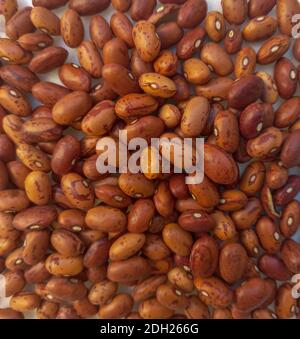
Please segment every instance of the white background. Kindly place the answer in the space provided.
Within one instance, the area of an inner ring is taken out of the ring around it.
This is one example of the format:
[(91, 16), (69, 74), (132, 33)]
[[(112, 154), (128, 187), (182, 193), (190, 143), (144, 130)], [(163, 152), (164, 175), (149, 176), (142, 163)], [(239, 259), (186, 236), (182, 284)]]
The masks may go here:
[[(76, 49), (70, 49), (64, 45), (63, 40), (59, 37), (54, 37), (55, 43), (56, 45), (60, 45), (69, 50), (69, 56), (66, 62), (73, 62), (78, 64), (76, 53)], [(40, 79), (55, 82), (61, 84), (61, 83), (57, 75), (57, 70), (56, 70), (45, 75), (39, 75)], [(207, 0), (208, 6), (208, 10), (217, 10), (222, 12), (221, 4), (221, 0)], [(82, 17), (85, 27), (85, 39), (90, 39), (89, 34), (89, 23), (90, 17)], [(267, 72), (273, 75), (273, 65), (269, 66), (263, 66), (257, 65), (257, 71), (262, 70)], [(32, 0), (18, 0), (19, 8), (26, 6), (32, 6)], [(101, 13), (108, 21), (113, 12), (112, 6), (105, 11)], [(0, 36), (5, 37), (4, 21), (3, 17), (0, 17)], [(65, 8), (61, 8), (54, 11), (60, 18), (64, 12)], [(299, 63), (292, 57), (291, 51), (285, 55), (293, 60), (297, 67)], [(296, 240), (300, 242), (300, 229), (295, 238)], [(259, 48), (259, 44), (251, 44), (251, 46), (257, 50)], [(300, 174), (300, 168), (293, 170), (293, 173)], [(33, 100), (32, 100), (33, 108), (38, 104)], [(298, 87), (297, 95), (300, 95), (300, 84)], [(281, 101), (278, 101), (274, 107), (278, 107)], [(32, 314), (28, 314), (28, 317), (32, 317)], [(297, 198), (300, 200), (300, 193)], [(271, 14), (275, 15), (274, 10)], [(247, 45), (246, 41), (243, 46)]]

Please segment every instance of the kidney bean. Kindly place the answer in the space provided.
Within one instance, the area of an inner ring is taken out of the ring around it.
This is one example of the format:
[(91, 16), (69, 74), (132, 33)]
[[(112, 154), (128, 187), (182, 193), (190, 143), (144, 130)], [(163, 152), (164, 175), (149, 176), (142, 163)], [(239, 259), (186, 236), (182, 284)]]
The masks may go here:
[(77, 54), (80, 65), (94, 78), (98, 78), (101, 77), (102, 73), (103, 63), (102, 59), (96, 47), (93, 42), (88, 40), (84, 40), (79, 46), (77, 50)]
[(225, 77), (218, 77), (220, 78), (215, 78), (210, 80), (207, 84), (199, 86), (196, 86), (196, 93), (197, 95), (206, 97), (208, 99), (213, 102), (219, 102), (224, 100), (227, 99), (229, 91), (233, 82), (233, 80), (229, 78)]
[(36, 311), (36, 315), (37, 319), (56, 319), (57, 314), (59, 306), (56, 303), (45, 300), (46, 301), (42, 301), (41, 305), (38, 307)]
[(39, 296), (33, 293), (29, 292), (22, 292), (13, 296), (10, 301), (10, 307), (14, 310), (18, 312), (24, 312), (29, 311), (35, 309), (39, 306), (40, 302), (41, 301)]
[(67, 9), (63, 15), (60, 21), (60, 31), (64, 41), (66, 45), (72, 48), (76, 48), (80, 45), (84, 38), (84, 29), (82, 21), (78, 13), (75, 11), (71, 9)]
[(223, 211), (230, 211), (228, 212), (238, 211), (245, 207), (247, 205), (248, 199), (246, 195), (242, 191), (236, 190), (227, 190), (222, 193), (221, 196), (218, 208), (219, 209)]
[(288, 1), (278, 0), (276, 6), (276, 11), (278, 22), (280, 32), (287, 35), (292, 36), (293, 23), (292, 19), (294, 15), (299, 13), (300, 7), (300, 6), (298, 2), (294, 0), (286, 0)]
[(46, 8), (38, 6), (35, 7), (31, 9), (30, 17), (31, 21), (36, 28), (45, 33), (51, 35), (60, 35), (60, 19), (52, 12)]
[(188, 299), (182, 292), (171, 285), (169, 284), (163, 284), (158, 287), (158, 288), (156, 292), (156, 297), (158, 301), (159, 302), (164, 306), (171, 310), (178, 311), (182, 310), (186, 308), (188, 304)]
[(22, 257), (25, 263), (29, 265), (34, 265), (41, 261), (45, 258), (49, 245), (49, 232), (47, 231), (32, 231), (26, 234), (23, 248)]
[(175, 22), (167, 22), (161, 24), (157, 26), (156, 31), (160, 39), (161, 43), (161, 48), (163, 49), (168, 48), (175, 45), (176, 44), (180, 41), (184, 34), (182, 28), (178, 26), (179, 25)]
[(254, 73), (256, 65), (256, 53), (254, 49), (250, 47), (243, 47), (238, 53), (236, 57), (235, 64), (234, 72), (236, 77), (237, 78), (249, 75)]
[(126, 15), (120, 12), (117, 12), (112, 15), (110, 22), (110, 25), (113, 32), (115, 36), (124, 41), (129, 48), (130, 48), (134, 47), (133, 30), (133, 25), (129, 19)]
[(206, 1), (202, 0), (187, 0), (181, 7), (178, 13), (177, 22), (180, 27), (188, 29), (191, 29), (195, 27), (201, 23), (204, 19), (206, 15), (207, 11), (207, 5)]
[(25, 182), (25, 190), (29, 200), (37, 205), (45, 205), (49, 202), (51, 198), (52, 192), (51, 182), (47, 174), (41, 171), (33, 171), (26, 177)]
[(46, 268), (52, 275), (57, 276), (75, 276), (80, 273), (83, 269), (83, 260), (81, 256), (75, 257), (69, 257), (61, 256), (63, 255), (56, 253), (54, 253), (47, 257), (45, 264)]
[(199, 204), (199, 205), (205, 207), (203, 208), (208, 208), (213, 207), (217, 205), (219, 201), (219, 193), (215, 185), (211, 180), (206, 177), (204, 177), (204, 179), (202, 183), (198, 184), (189, 184), (188, 186), (192, 196), (194, 200), (196, 200)]
[(282, 128), (289, 127), (296, 121), (300, 114), (299, 108), (298, 104), (300, 103), (300, 98), (298, 97), (294, 97), (290, 99), (281, 104), (275, 114), (275, 126), (279, 128)]
[(109, 252), (109, 256), (112, 261), (116, 261), (125, 260), (138, 253), (143, 246), (145, 242), (145, 238), (146, 239), (144, 234), (132, 233), (126, 233), (115, 241), (110, 248)]
[(28, 33), (23, 35), (17, 40), (20, 46), (25, 50), (31, 52), (39, 51), (43, 49), (52, 45), (53, 43), (53, 38), (47, 34), (42, 32), (34, 32), (32, 33)]
[(300, 132), (299, 130), (295, 130), (295, 131), (288, 135), (288, 136), (283, 145), (281, 152), (280, 158), (284, 166), (288, 167), (286, 168), (291, 168), (299, 165), (299, 150), (300, 149), (295, 146), (299, 144)]

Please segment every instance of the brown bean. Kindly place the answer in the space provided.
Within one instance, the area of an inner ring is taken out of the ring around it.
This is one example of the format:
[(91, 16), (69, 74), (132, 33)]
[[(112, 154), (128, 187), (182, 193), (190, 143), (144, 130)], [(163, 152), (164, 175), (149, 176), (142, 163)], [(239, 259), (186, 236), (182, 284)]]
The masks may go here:
[(276, 13), (277, 15), (279, 28), (281, 33), (287, 35), (292, 36), (293, 24), (293, 16), (299, 13), (300, 9), (300, 4), (295, 0), (288, 0), (286, 1), (282, 0), (278, 0), (276, 6)]
[(223, 192), (222, 192), (218, 208), (220, 210), (229, 212), (238, 211), (246, 206), (248, 200), (247, 196), (243, 192), (236, 189), (232, 190), (227, 190)]
[(47, 34), (57, 36), (55, 35), (60, 35), (60, 19), (52, 12), (46, 8), (38, 6), (35, 7), (31, 9), (30, 17), (31, 21), (36, 28), (43, 32)]
[(182, 38), (177, 45), (177, 56), (181, 59), (186, 60), (193, 56), (200, 48), (201, 47), (206, 33), (204, 29), (200, 27), (198, 27), (184, 34)]
[(101, 1), (93, 0), (88, 1), (84, 0), (70, 0), (69, 3), (69, 7), (77, 12), (78, 12), (78, 14), (82, 16), (86, 16), (96, 14), (103, 11), (110, 5), (110, 1), (108, 0), (99, 0)]
[(300, 223), (300, 213), (299, 215), (300, 208), (300, 204), (298, 201), (294, 200), (287, 205), (286, 205), (282, 213), (282, 215), (280, 221), (280, 230), (283, 236), (289, 238), (293, 236), (297, 231), (299, 227)]
[(219, 201), (219, 193), (215, 185), (211, 180), (206, 177), (204, 177), (204, 179), (202, 183), (198, 184), (191, 184), (189, 185), (189, 189), (192, 195), (193, 199), (197, 201), (199, 204), (205, 208), (208, 208), (213, 207), (217, 205)]
[(20, 271), (7, 271), (7, 272), (3, 274), (3, 276), (5, 280), (5, 294), (6, 298), (10, 297), (22, 291), (26, 284), (23, 273)]
[(226, 20), (231, 24), (235, 24), (239, 25), (243, 23), (246, 19), (248, 10), (247, 1), (245, 0), (236, 0), (238, 1), (230, 0), (222, 0), (221, 5), (222, 3), (223, 14)]
[(246, 205), (241, 209), (232, 213), (231, 216), (234, 222), (238, 229), (242, 230), (245, 229), (249, 229), (254, 225), (261, 214), (262, 212), (262, 207), (260, 201), (256, 198), (254, 197), (249, 199)]
[(292, 286), (288, 283), (286, 283), (281, 286), (278, 289), (275, 301), (275, 312), (279, 319), (289, 319), (293, 317), (295, 313), (296, 307), (296, 299), (293, 298), (292, 293)]
[(287, 268), (282, 260), (278, 257), (274, 255), (265, 254), (259, 259), (258, 264), (258, 266), (261, 271), (268, 277), (275, 280), (282, 281), (286, 281), (290, 279), (291, 277), (291, 273)]
[(24, 117), (30, 115), (32, 110), (31, 105), (27, 98), (26, 97), (22, 92), (15, 88), (10, 86), (2, 86), (0, 89), (0, 104), (9, 112), (19, 116)]
[(108, 232), (120, 232), (124, 231), (126, 224), (126, 218), (124, 213), (118, 209), (107, 206), (99, 206), (89, 210), (86, 217), (86, 222), (87, 226), (93, 229)]
[(211, 306), (215, 308), (217, 307), (224, 308), (228, 307), (232, 302), (233, 298), (233, 294), (227, 285), (221, 279), (214, 277), (208, 278), (196, 278), (194, 281), (195, 286), (199, 293), (200, 300), (206, 304), (206, 305)]
[(30, 62), (28, 67), (32, 72), (37, 73), (47, 73), (63, 65), (66, 60), (68, 56), (68, 53), (64, 48), (60, 47), (52, 46), (44, 49), (38, 52)]
[(157, 26), (157, 27), (156, 31), (160, 39), (161, 43), (161, 48), (163, 49), (168, 48), (175, 45), (180, 41), (183, 36), (183, 30), (178, 25), (176, 22), (166, 22), (168, 23), (163, 23)]
[(0, 319), (24, 319), (24, 316), (22, 312), (19, 312), (14, 310), (10, 308), (4, 308), (0, 310)]
[(288, 51), (290, 44), (290, 40), (288, 36), (284, 35), (275, 35), (267, 40), (267, 41), (263, 43), (257, 53), (257, 62), (262, 65), (270, 64), (278, 60)]
[(157, 275), (159, 276), (154, 276), (144, 280), (138, 284), (135, 288), (133, 292), (133, 297), (134, 301), (139, 302), (149, 299), (155, 296), (157, 288), (166, 281), (166, 276), (164, 275)]
[(152, 200), (148, 199), (140, 199), (135, 202), (128, 215), (128, 223), (127, 227), (129, 232), (145, 232), (149, 227), (152, 221), (155, 212), (155, 208), (153, 203)]
[(30, 16), (32, 8), (33, 7), (27, 6), (21, 9), (20, 9), (10, 18), (6, 24), (5, 31), (7, 36), (12, 39), (16, 40), (21, 36), (27, 33), (29, 33), (33, 32), (35, 28), (31, 21)]
[(101, 307), (98, 313), (100, 319), (118, 319), (123, 318), (128, 316), (132, 309), (133, 305), (133, 301), (131, 297), (127, 294), (118, 294), (118, 295), (114, 297), (110, 303)]
[(240, 49), (242, 45), (243, 41), (242, 33), (239, 26), (232, 26), (227, 32), (224, 41), (224, 47), (228, 54), (236, 54)]
[(28, 120), (23, 124), (23, 128), (24, 138), (26, 142), (33, 143), (46, 142), (57, 141), (61, 137), (63, 130), (60, 126), (55, 123), (52, 119), (46, 118), (33, 118)]
[[(263, 81), (258, 77), (254, 75), (249, 75), (241, 78), (235, 81), (232, 86), (229, 92), (228, 97), (228, 103), (230, 107), (241, 110), (253, 102), (257, 100), (262, 96), (263, 90)], [(247, 93), (246, 97), (244, 93)]]
[(224, 241), (234, 239), (237, 233), (235, 225), (231, 217), (223, 212), (219, 211), (215, 211), (215, 212), (211, 214), (215, 222), (216, 226), (213, 231), (214, 235), (219, 239)]
[(193, 28), (201, 23), (204, 19), (207, 13), (207, 5), (206, 1), (200, 0), (187, 0), (182, 6), (179, 11), (177, 19), (177, 22), (180, 27), (189, 29)]
[(68, 47), (75, 48), (79, 46), (83, 40), (84, 38), (84, 29), (82, 21), (78, 13), (75, 11), (71, 9), (67, 9), (63, 15), (60, 21), (60, 31), (62, 36), (65, 43)]
[(57, 216), (56, 209), (52, 206), (35, 206), (18, 213), (13, 220), (13, 226), (17, 229), (22, 231), (29, 230), (40, 230), (45, 229), (52, 225), (52, 223), (56, 220)]
[(132, 0), (112, 0), (112, 6), (113, 6), (115, 10), (122, 12), (127, 12), (131, 6)]
[(291, 61), (286, 58), (282, 58), (276, 63), (274, 71), (274, 79), (280, 96), (284, 99), (289, 99), (295, 94), (297, 87), (297, 72), (295, 67)]
[(274, 192), (273, 199), (274, 197), (274, 203), (278, 205), (284, 206), (291, 202), (297, 195), (299, 193), (300, 189), (300, 177), (296, 175), (290, 175), (286, 184), (281, 188)]
[(143, 319), (155, 319), (159, 318), (160, 319), (168, 319), (172, 317), (173, 313), (173, 311), (165, 307), (158, 302), (156, 298), (152, 298), (144, 301), (140, 304), (139, 309), (139, 313)]
[(89, 111), (92, 106), (92, 102), (91, 98), (87, 93), (78, 91), (68, 94), (62, 98), (54, 105), (52, 113), (54, 121), (59, 124), (64, 125), (68, 125), (72, 123), (83, 116)]
[(134, 47), (133, 30), (133, 26), (131, 22), (128, 17), (124, 14), (119, 12), (117, 12), (112, 15), (110, 22), (110, 26), (115, 36), (124, 41), (127, 45), (130, 48)]
[(190, 265), (192, 272), (194, 278), (207, 278), (211, 276), (215, 273), (218, 264), (219, 250), (217, 242), (210, 236), (206, 235), (202, 235), (193, 245), (190, 257)]
[(103, 281), (95, 284), (90, 290), (88, 296), (89, 301), (94, 305), (98, 305), (102, 306), (108, 303), (115, 294), (117, 291), (118, 287), (117, 283), (107, 280)]
[(250, 18), (258, 17), (260, 16), (267, 15), (273, 8), (276, 4), (276, 1), (274, 0), (267, 0), (263, 1), (259, 0), (250, 0), (249, 4), (248, 5), (248, 14)]
[(26, 280), (27, 283), (32, 284), (42, 283), (46, 281), (51, 277), (50, 273), (46, 270), (45, 263), (42, 261), (30, 267), (29, 269), (25, 271), (24, 276)]
[(186, 60), (183, 65), (184, 71), (184, 75), (188, 82), (189, 82), (196, 85), (203, 85), (207, 83), (210, 79), (211, 78), (211, 74), (210, 70), (206, 64), (202, 61), (195, 58), (191, 58), (191, 59)]
[(262, 98), (263, 101), (270, 104), (274, 104), (277, 100), (279, 95), (278, 92), (277, 87), (273, 78), (272, 77), (272, 76), (265, 72), (257, 72), (256, 75), (262, 79), (264, 83), (264, 89), (263, 93)]
[(116, 261), (125, 260), (138, 253), (143, 246), (145, 242), (145, 235), (143, 234), (131, 233), (126, 233), (115, 241), (110, 248), (109, 252), (109, 256), (112, 261)]
[(75, 276), (80, 273), (83, 269), (83, 260), (81, 256), (75, 257), (69, 257), (61, 256), (63, 255), (56, 253), (54, 253), (47, 257), (45, 264), (46, 268), (52, 275), (57, 276)]
[(1, 67), (0, 72), (0, 77), (9, 85), (21, 91), (30, 92), (34, 84), (36, 84), (39, 80), (37, 76), (25, 67), (20, 65), (6, 65)]
[(130, 14), (131, 18), (135, 21), (143, 20), (147, 20), (151, 15), (153, 12), (156, 5), (156, 0), (132, 0), (132, 4), (130, 8)]
[(205, 44), (201, 50), (201, 60), (207, 64), (209, 68), (220, 76), (225, 76), (233, 72), (233, 64), (230, 58), (230, 57), (224, 49), (217, 44), (212, 42), (210, 43)]
[(16, 151), (19, 158), (23, 163), (25, 165), (33, 171), (38, 171), (49, 172), (50, 170), (50, 161), (46, 154), (33, 146), (25, 144), (22, 144), (18, 146), (17, 151)]
[(51, 198), (52, 192), (51, 182), (47, 174), (43, 172), (34, 170), (36, 171), (33, 171), (29, 174), (28, 175), (25, 180), (25, 190), (29, 200), (37, 205), (45, 205), (49, 202)]
[(233, 153), (237, 151), (239, 143), (239, 132), (238, 121), (235, 115), (229, 111), (221, 111), (216, 114), (214, 121), (214, 132), (216, 139), (216, 145), (220, 147), (229, 153)]
[(77, 314), (82, 318), (89, 318), (93, 316), (97, 313), (97, 307), (91, 304), (87, 297), (84, 298), (79, 300), (76, 300), (73, 304), (74, 309), (75, 309)]
[(300, 134), (300, 130), (295, 130), (295, 131), (288, 135), (287, 139), (283, 145), (281, 153), (280, 158), (284, 166), (288, 167), (286, 168), (291, 168), (296, 166), (299, 165), (299, 150), (300, 149), (295, 146), (299, 143)]
[(110, 88), (116, 93), (122, 96), (132, 93), (137, 93), (141, 91), (139, 87), (137, 78), (126, 68), (121, 65), (115, 64), (107, 64), (104, 65), (102, 74), (104, 79), (107, 83)]
[(25, 50), (30, 52), (39, 51), (43, 49), (52, 45), (53, 43), (53, 38), (48, 35), (48, 34), (41, 32), (35, 32), (33, 33), (28, 33), (21, 36), (18, 40), (19, 45)]
[(138, 174), (134, 175), (130, 173), (126, 173), (128, 174), (122, 174), (119, 178), (119, 185), (123, 192), (129, 196), (133, 198), (147, 198), (153, 195), (154, 193), (154, 186), (153, 182), (145, 178), (143, 174)]
[(113, 37), (111, 29), (105, 18), (100, 15), (96, 15), (91, 18), (89, 28), (91, 40), (93, 41), (97, 48), (102, 49), (106, 43), (112, 39)]
[(190, 254), (192, 247), (193, 242), (191, 234), (188, 232), (183, 230), (179, 225), (174, 223), (175, 224), (169, 224), (164, 227), (162, 235), (164, 241), (171, 250), (175, 253), (182, 256), (186, 256)]
[(281, 244), (280, 234), (279, 234), (277, 226), (270, 218), (266, 217), (261, 217), (258, 221), (256, 225), (256, 232), (259, 238), (261, 244), (267, 253), (272, 254), (276, 253), (279, 251)]
[(6, 24), (12, 16), (16, 13), (18, 9), (18, 5), (16, 0), (2, 0), (0, 4), (0, 12), (5, 18)]
[(220, 253), (219, 263), (219, 267), (221, 276), (227, 283), (232, 284), (239, 280), (244, 274), (245, 270), (247, 266), (248, 258), (247, 253), (243, 246), (237, 243), (229, 243), (223, 247)]
[(102, 74), (103, 62), (101, 56), (93, 42), (88, 40), (84, 40), (79, 46), (77, 50), (77, 54), (80, 65), (94, 78), (100, 78)]
[(159, 303), (168, 308), (169, 309), (176, 311), (181, 311), (185, 309), (187, 307), (188, 303), (188, 298), (178, 289), (170, 284), (166, 283), (159, 286), (156, 292), (156, 297)]
[(90, 185), (84, 178), (79, 175), (75, 173), (68, 173), (63, 176), (61, 182), (61, 186), (63, 191), (67, 198), (73, 205), (79, 209), (83, 210), (87, 210), (93, 207), (94, 203), (94, 193)]
[(112, 281), (123, 283), (126, 282), (136, 281), (145, 278), (149, 276), (151, 271), (151, 267), (147, 260), (141, 257), (135, 256), (129, 259), (121, 261), (110, 262), (108, 265), (107, 277)]
[(207, 14), (207, 15), (205, 19), (205, 29), (210, 39), (215, 42), (219, 42), (224, 39), (224, 38), (226, 34), (226, 25), (225, 20), (223, 16), (220, 12), (216, 11), (212, 11)]
[[(205, 174), (213, 181), (218, 184), (231, 184), (237, 181), (238, 174), (238, 170), (234, 160), (230, 155), (217, 146), (206, 144), (204, 147), (205, 151), (204, 154), (204, 158)], [(218, 172), (216, 168), (223, 168), (222, 173)]]
[(206, 97), (209, 100), (213, 102), (219, 102), (224, 100), (228, 98), (229, 91), (233, 83), (233, 80), (229, 78), (225, 77), (220, 77), (218, 78), (214, 78), (210, 80), (207, 84), (199, 86), (196, 86), (196, 93), (197, 95)]
[(294, 273), (299, 273), (299, 269), (300, 263), (299, 258), (300, 248), (299, 244), (295, 241), (291, 239), (288, 239), (284, 241), (284, 242), (281, 249), (281, 256), (283, 261), (289, 270)]
[(243, 30), (243, 36), (245, 40), (253, 42), (266, 39), (270, 37), (276, 32), (277, 26), (277, 20), (274, 18), (270, 16), (259, 16), (249, 21)]
[(237, 307), (242, 311), (250, 312), (262, 306), (266, 302), (267, 296), (266, 292), (267, 290), (267, 286), (265, 280), (258, 278), (254, 278), (249, 280), (244, 284), (236, 289), (235, 293), (236, 299)]
[(283, 128), (291, 126), (297, 119), (300, 115), (299, 107), (298, 105), (300, 102), (300, 98), (298, 97), (294, 97), (290, 99), (281, 104), (275, 114), (275, 126), (279, 128)]
[(234, 71), (236, 78), (237, 78), (249, 75), (254, 73), (256, 66), (256, 54), (255, 50), (251, 47), (243, 47), (238, 53), (236, 57), (235, 63), (235, 67)]
[(74, 233), (61, 229), (63, 230), (58, 230), (54, 231), (51, 235), (51, 243), (55, 250), (59, 253), (66, 256), (77, 256), (83, 253), (84, 249), (84, 246), (81, 240)]
[(10, 301), (10, 307), (14, 310), (20, 312), (26, 312), (35, 309), (39, 306), (40, 302), (41, 301), (39, 296), (34, 293), (28, 292), (22, 292), (13, 296), (11, 300)]
[(200, 210), (189, 210), (184, 212), (179, 216), (178, 221), (179, 225), (185, 230), (191, 232), (206, 232), (210, 231), (214, 228), (215, 224), (214, 220), (213, 219), (208, 213), (200, 211)]
[(37, 308), (36, 313), (36, 318), (39, 319), (56, 319), (57, 314), (59, 306), (56, 303), (45, 300), (46, 301), (42, 301), (41, 305)]
[(22, 253), (22, 257), (25, 263), (29, 265), (34, 265), (41, 261), (45, 258), (49, 245), (49, 240), (50, 236), (48, 231), (44, 230), (45, 231), (33, 231), (29, 232), (26, 234)]
[(8, 213), (9, 212), (18, 212), (22, 210), (27, 208), (29, 205), (29, 201), (24, 191), (23, 190), (13, 189), (10, 189), (6, 190), (0, 191), (0, 202), (1, 200), (0, 207), (0, 211)]
[(65, 96), (71, 92), (66, 88), (60, 85), (50, 82), (42, 81), (37, 83), (32, 87), (32, 95), (38, 100), (45, 105), (50, 107), (54, 106), (57, 102)]

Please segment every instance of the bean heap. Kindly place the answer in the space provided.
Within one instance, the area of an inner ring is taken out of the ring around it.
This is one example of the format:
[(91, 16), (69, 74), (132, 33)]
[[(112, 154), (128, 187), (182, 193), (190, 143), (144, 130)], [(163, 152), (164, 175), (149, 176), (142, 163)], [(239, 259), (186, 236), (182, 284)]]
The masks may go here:
[[(223, 12), (209, 11), (205, 0), (164, 0), (159, 7), (156, 0), (32, 0), (33, 7), (18, 8), (16, 0), (0, 0), (0, 10), (6, 21), (6, 38), (0, 38), (1, 77), (0, 104), (0, 269), (6, 280), (6, 296), (11, 297), (9, 308), (0, 309), (0, 318), (23, 318), (26, 311), (34, 311), (37, 318), (77, 319), (90, 317), (135, 319), (282, 318), (300, 317), (298, 301), (292, 297), (292, 276), (300, 272), (300, 244), (293, 240), (300, 223), (300, 204), (296, 199), (300, 186), (299, 168), (300, 164), (300, 97), (295, 96), (300, 76), (300, 71), (286, 55), (292, 42), (293, 15), (300, 12), (298, 0), (221, 0)], [(156, 137), (205, 138), (205, 178), (201, 184), (185, 184), (186, 174), (154, 173), (154, 159), (141, 157), (141, 174), (102, 175), (96, 170), (96, 160), (101, 153), (96, 146), (105, 136), (117, 144), (120, 130), (128, 131), (128, 141), (140, 136), (148, 141)], [(57, 69), (61, 84), (41, 80), (44, 74)], [(101, 14), (111, 3), (116, 10), (109, 22)], [(70, 47), (77, 54), (78, 64), (66, 63)], [(295, 40), (293, 50), (294, 58), (300, 62), (300, 40)], [(84, 40), (84, 16), (89, 16), (89, 40)], [(257, 70), (256, 65), (272, 65), (275, 74)], [(67, 5), (61, 18), (51, 11)], [(66, 48), (54, 46), (60, 35)], [(33, 109), (32, 98), (40, 104)], [(259, 42), (258, 51), (250, 46)], [(269, 15), (276, 8), (276, 17)]]

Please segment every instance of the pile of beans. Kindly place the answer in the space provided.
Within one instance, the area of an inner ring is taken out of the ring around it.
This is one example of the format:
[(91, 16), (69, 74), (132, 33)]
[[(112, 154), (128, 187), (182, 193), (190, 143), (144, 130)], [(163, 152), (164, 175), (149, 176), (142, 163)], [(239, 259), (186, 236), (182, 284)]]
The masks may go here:
[[(300, 12), (298, 0), (220, 0), (224, 12), (209, 11), (205, 0), (163, 0), (159, 6), (155, 0), (32, 0), (33, 7), (18, 8), (17, 0), (0, 0), (0, 11), (6, 20), (6, 38), (0, 38), (1, 79), (0, 102), (0, 270), (6, 281), (6, 296), (10, 298), (10, 308), (0, 309), (0, 318), (22, 318), (27, 311), (34, 311), (36, 318), (76, 319), (97, 316), (101, 318), (156, 319), (285, 318), (300, 317), (299, 303), (292, 295), (292, 276), (300, 272), (300, 244), (293, 240), (300, 223), (300, 204), (296, 199), (300, 186), (299, 168), (300, 164), (300, 97), (295, 95), (300, 77), (300, 71), (286, 55), (292, 43), (292, 16)], [(156, 137), (205, 138), (205, 178), (201, 184), (185, 185), (186, 174), (153, 173), (151, 158), (142, 160), (143, 174), (102, 175), (96, 169), (97, 152), (96, 145), (105, 136), (117, 143), (120, 130), (127, 131), (129, 140), (140, 136), (148, 141)], [(62, 85), (41, 80), (44, 74), (56, 69)], [(66, 63), (70, 47), (77, 54), (78, 64)], [(101, 14), (111, 3), (115, 10), (109, 22)], [(295, 40), (293, 50), (294, 58), (300, 62), (300, 40)], [(89, 16), (89, 40), (84, 40), (84, 16)], [(272, 65), (274, 74), (256, 70), (256, 65)], [(67, 5), (61, 18), (51, 11)], [(60, 35), (66, 48), (54, 46)], [(268, 14), (276, 7), (277, 18)], [(250, 46), (259, 42), (258, 52)], [(32, 98), (40, 104), (33, 109)]]

